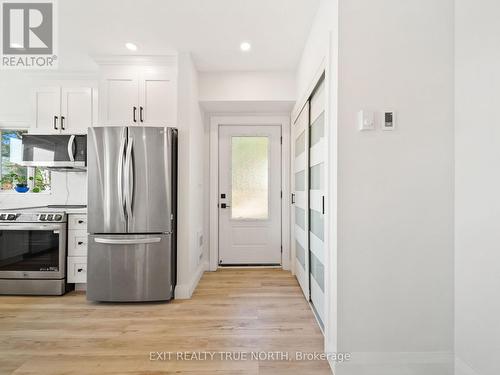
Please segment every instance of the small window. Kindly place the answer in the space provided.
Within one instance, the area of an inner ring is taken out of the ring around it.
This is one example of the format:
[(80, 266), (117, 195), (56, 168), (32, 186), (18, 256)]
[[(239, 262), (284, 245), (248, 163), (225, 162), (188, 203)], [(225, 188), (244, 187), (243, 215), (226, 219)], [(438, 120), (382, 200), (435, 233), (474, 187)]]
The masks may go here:
[(28, 187), (30, 192), (37, 193), (42, 192), (46, 192), (50, 190), (50, 172), (36, 167), (24, 167), (17, 164), (21, 159), (22, 155), (22, 135), (26, 133), (26, 130), (18, 130), (0, 129), (1, 150), (0, 171), (0, 192), (10, 191), (15, 189), (16, 185), (24, 186)]

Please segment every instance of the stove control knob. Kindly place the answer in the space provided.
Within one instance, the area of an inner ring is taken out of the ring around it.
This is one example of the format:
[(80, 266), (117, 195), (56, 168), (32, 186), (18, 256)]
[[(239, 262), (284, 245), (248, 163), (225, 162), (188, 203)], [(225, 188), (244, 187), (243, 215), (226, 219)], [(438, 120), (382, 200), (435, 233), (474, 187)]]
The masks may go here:
[(8, 220), (12, 221), (15, 220), (17, 215), (13, 214), (8, 214), (7, 219)]
[(46, 215), (45, 214), (41, 214), (40, 216), (39, 214), (39, 220), (41, 221), (45, 221), (46, 219)]
[(46, 220), (49, 221), (53, 221), (53, 215), (47, 215)]
[(57, 214), (55, 215), (54, 216), (54, 220), (57, 221), (61, 221), (62, 219), (62, 215)]

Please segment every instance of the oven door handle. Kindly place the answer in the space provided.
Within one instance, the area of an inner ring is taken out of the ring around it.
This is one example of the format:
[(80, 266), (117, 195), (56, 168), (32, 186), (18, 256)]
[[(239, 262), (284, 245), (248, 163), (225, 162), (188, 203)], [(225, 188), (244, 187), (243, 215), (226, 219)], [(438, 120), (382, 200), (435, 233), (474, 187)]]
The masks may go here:
[(37, 230), (54, 231), (56, 234), (63, 229), (63, 225), (61, 224), (19, 224), (14, 223), (10, 224), (0, 224), (0, 230)]

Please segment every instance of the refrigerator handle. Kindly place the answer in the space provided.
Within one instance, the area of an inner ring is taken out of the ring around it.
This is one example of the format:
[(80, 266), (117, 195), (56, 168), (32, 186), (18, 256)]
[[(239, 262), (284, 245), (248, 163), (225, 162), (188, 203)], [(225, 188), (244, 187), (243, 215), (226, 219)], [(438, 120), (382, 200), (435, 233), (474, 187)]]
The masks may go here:
[(134, 191), (134, 177), (132, 156), (133, 144), (133, 138), (129, 138), (128, 141), (125, 159), (125, 202), (128, 218), (132, 218), (132, 202)]
[(162, 238), (160, 237), (153, 237), (151, 238), (142, 238), (122, 239), (100, 238), (96, 238), (93, 240), (97, 243), (104, 244), (116, 245), (137, 244), (148, 244), (157, 243), (161, 242)]
[(120, 143), (119, 149), (118, 164), (117, 179), (118, 199), (120, 206), (120, 214), (121, 218), (125, 221), (125, 207), (123, 193), (123, 171), (124, 167), (123, 162), (125, 150), (125, 145), (126, 139), (125, 132), (123, 132)]

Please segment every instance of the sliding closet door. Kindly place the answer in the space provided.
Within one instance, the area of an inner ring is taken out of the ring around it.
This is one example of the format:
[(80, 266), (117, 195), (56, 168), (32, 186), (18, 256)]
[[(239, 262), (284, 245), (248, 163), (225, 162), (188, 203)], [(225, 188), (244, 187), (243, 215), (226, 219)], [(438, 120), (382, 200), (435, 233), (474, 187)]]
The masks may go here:
[(310, 300), (321, 323), (324, 322), (325, 303), (324, 301), (325, 277), (324, 273), (325, 253), (325, 244), (324, 246), (325, 232), (324, 218), (325, 212), (325, 173), (327, 149), (326, 150), (325, 127), (325, 107), (324, 84), (322, 81), (316, 89), (313, 94), (310, 101), (309, 140), (309, 213), (309, 254), (308, 252), (310, 275), (309, 279), (310, 285)]
[(309, 300), (309, 260), (308, 249), (309, 219), (308, 215), (309, 207), (308, 190), (309, 170), (308, 166), (309, 146), (308, 142), (309, 138), (309, 103), (307, 103), (293, 125), (292, 130), (292, 154), (293, 162), (292, 191), (292, 219), (293, 223), (292, 254), (295, 253), (295, 273), (300, 285), (307, 300)]

